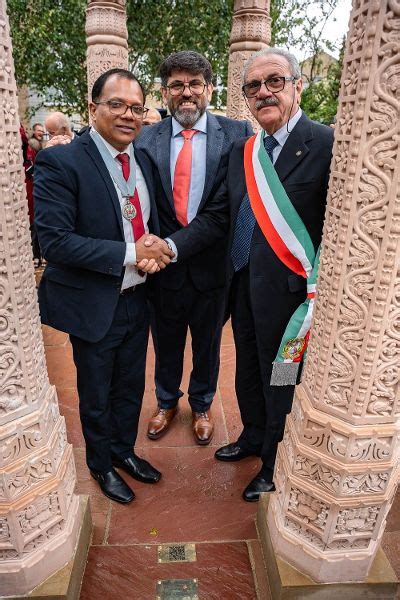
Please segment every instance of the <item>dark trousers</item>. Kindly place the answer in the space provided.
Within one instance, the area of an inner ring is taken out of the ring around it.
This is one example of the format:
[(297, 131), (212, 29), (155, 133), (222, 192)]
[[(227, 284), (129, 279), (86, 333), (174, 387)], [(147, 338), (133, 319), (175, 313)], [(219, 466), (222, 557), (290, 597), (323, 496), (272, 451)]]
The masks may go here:
[(32, 224), (30, 226), (31, 237), (31, 241), (33, 258), (38, 260), (41, 261), (41, 251), (39, 243), (38, 237), (35, 226), (36, 225)]
[(111, 327), (103, 339), (98, 342), (91, 343), (74, 336), (70, 336), (77, 373), (77, 382), (79, 397), (81, 422), (86, 445), (86, 456), (89, 469), (103, 472), (111, 470), (113, 455), (125, 458), (131, 454), (136, 440), (138, 424), (145, 384), (145, 367), (149, 327), (149, 320), (145, 289), (143, 285), (139, 285), (133, 293), (120, 296)]
[[(286, 415), (291, 409), (294, 390), (294, 386), (271, 386), (269, 383), (272, 369), (273, 351), (268, 345), (268, 339), (263, 332), (263, 323), (255, 322), (251, 302), (250, 291), (249, 272), (247, 268), (236, 274), (234, 279), (231, 298), (232, 322), (236, 352), (236, 373), (235, 380), (236, 392), (243, 425), (243, 429), (238, 441), (243, 448), (261, 457), (263, 464), (262, 472), (267, 476), (271, 476), (274, 468), (278, 444), (282, 440), (284, 431)], [(273, 320), (273, 315), (265, 313), (265, 320)]]
[(200, 412), (208, 410), (215, 394), (219, 370), (221, 333), (222, 333), (225, 290), (221, 288), (209, 291), (198, 291), (188, 277), (180, 290), (162, 289), (152, 305), (151, 320), (151, 328), (155, 349), (156, 358), (155, 373), (156, 397), (160, 407), (168, 409), (175, 407), (183, 393), (180, 388), (182, 376), (185, 345), (188, 329), (190, 330), (192, 341), (192, 359), (193, 367), (190, 377), (188, 392), (190, 405), (193, 411)]

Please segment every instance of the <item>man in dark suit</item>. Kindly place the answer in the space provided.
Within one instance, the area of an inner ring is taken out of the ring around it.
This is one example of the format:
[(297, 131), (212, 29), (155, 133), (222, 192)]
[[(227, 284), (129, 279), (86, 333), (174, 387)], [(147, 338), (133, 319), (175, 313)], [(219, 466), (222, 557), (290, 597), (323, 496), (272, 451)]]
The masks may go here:
[[(296, 377), (286, 375), (295, 364), (287, 360), (295, 355), (298, 361), (306, 343), (304, 337), (286, 340), (284, 359), (278, 353), (292, 315), (307, 298), (307, 289), (312, 290), (310, 279), (293, 270), (290, 261), (282, 254), (268, 225), (275, 225), (285, 248), (291, 244), (288, 229), (293, 220), (281, 215), (296, 213), (303, 232), (296, 235), (301, 242), (308, 235), (310, 252), (313, 256), (321, 241), (333, 139), (333, 130), (311, 120), (299, 109), (302, 86), (300, 69), (296, 58), (284, 50), (271, 48), (258, 52), (250, 58), (245, 68), (243, 91), (250, 109), (262, 128), (258, 136), (249, 140), (239, 140), (232, 148), (226, 183), (220, 191), (221, 196), (228, 195), (231, 208), (230, 246), (228, 272), (232, 321), (237, 361), (235, 386), (244, 429), (237, 441), (217, 450), (215, 458), (225, 461), (237, 461), (251, 455), (261, 456), (263, 467), (243, 492), (246, 501), (257, 501), (260, 493), (274, 491), (273, 472), (278, 444), (283, 435), (286, 415), (291, 409)], [(281, 225), (276, 220), (272, 201), (281, 191), (287, 199), (286, 211), (280, 210)], [(263, 186), (272, 174), (275, 179), (274, 194), (264, 193)], [(278, 383), (271, 374), (276, 362), (285, 375)], [(258, 154), (247, 153), (247, 148), (256, 148), (257, 139), (260, 143)], [(266, 203), (257, 204), (254, 189)], [(269, 224), (264, 218), (266, 213), (270, 216)]]
[(161, 236), (167, 240), (176, 256), (167, 273), (156, 277), (160, 293), (154, 294), (152, 329), (156, 355), (155, 382), (158, 407), (148, 425), (148, 437), (155, 440), (166, 432), (176, 412), (179, 398), (184, 394), (180, 391), (185, 344), (189, 328), (192, 340), (193, 366), (188, 391), (194, 437), (198, 444), (205, 445), (211, 441), (213, 430), (209, 409), (215, 393), (219, 369), (219, 352), (224, 310), (225, 290), (226, 239), (229, 219), (227, 202), (216, 199), (215, 194), (226, 174), (229, 151), (235, 139), (251, 134), (250, 123), (213, 115), (206, 110), (213, 91), (211, 64), (201, 55), (192, 51), (182, 51), (170, 55), (160, 67), (162, 94), (172, 116), (142, 131), (137, 147), (146, 151), (154, 166), (157, 204)]
[(168, 264), (172, 255), (165, 242), (152, 235), (153, 245), (147, 249), (144, 244), (149, 229), (157, 235), (159, 228), (153, 194), (150, 165), (143, 153), (134, 151), (132, 143), (140, 129), (145, 112), (143, 91), (138, 81), (128, 70), (112, 69), (99, 77), (93, 87), (90, 107), (93, 126), (70, 144), (43, 150), (37, 159), (35, 175), (35, 198), (36, 224), (43, 253), (48, 262), (38, 290), (42, 322), (70, 334), (77, 374), (81, 421), (86, 444), (87, 463), (92, 475), (98, 482), (104, 494), (113, 500), (124, 503), (133, 501), (134, 493), (113, 467), (121, 468), (140, 481), (156, 483), (162, 474), (133, 452), (144, 389), (145, 364), (148, 335), (148, 319), (145, 283), (147, 272), (152, 273)]

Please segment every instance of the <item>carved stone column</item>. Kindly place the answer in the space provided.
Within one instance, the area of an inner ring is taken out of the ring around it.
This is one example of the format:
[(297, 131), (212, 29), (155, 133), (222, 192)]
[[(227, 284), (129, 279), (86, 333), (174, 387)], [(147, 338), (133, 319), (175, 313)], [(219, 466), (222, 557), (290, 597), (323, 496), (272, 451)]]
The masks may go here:
[(289, 418), (276, 469), (277, 492), (270, 499), (267, 521), (275, 553), (317, 582), (360, 582), (365, 580), (379, 546), (396, 489), (399, 475), (400, 385), (400, 117), (400, 0), (354, 0), (345, 55), (325, 225), (314, 323), (303, 384), (297, 388), (292, 414)]
[(102, 73), (112, 68), (128, 68), (128, 35), (126, 23), (126, 0), (88, 0), (88, 6), (86, 12), (87, 67), (88, 81), (88, 100), (90, 101), (91, 90), (94, 82)]
[(49, 384), (46, 367), (35, 285), (19, 131), (18, 106), (11, 45), (5, 0), (0, 0), (0, 298), (0, 594), (7, 596), (27, 593), (69, 561), (74, 551), (81, 522), (80, 498), (74, 494), (75, 470), (71, 446), (67, 444), (64, 419), (59, 415), (55, 388)]
[(259, 125), (250, 112), (243, 97), (241, 89), (244, 64), (253, 53), (269, 45), (271, 34), (271, 21), (269, 14), (270, 0), (235, 0), (232, 27), (230, 41), (230, 50), (228, 71), (227, 116), (236, 119), (247, 119), (251, 121), (255, 130), (259, 130)]

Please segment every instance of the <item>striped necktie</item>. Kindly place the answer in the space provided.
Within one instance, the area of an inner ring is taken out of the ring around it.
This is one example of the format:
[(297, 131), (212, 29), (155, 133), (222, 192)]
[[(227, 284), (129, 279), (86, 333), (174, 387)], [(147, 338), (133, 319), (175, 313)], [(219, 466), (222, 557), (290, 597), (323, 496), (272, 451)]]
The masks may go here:
[[(255, 224), (255, 217), (250, 202), (247, 192), (240, 206), (236, 221), (231, 253), (231, 257), (235, 273), (248, 264), (250, 252), (251, 242)], [(264, 136), (264, 146), (272, 163), (273, 161), (273, 149), (280, 143), (272, 136)]]

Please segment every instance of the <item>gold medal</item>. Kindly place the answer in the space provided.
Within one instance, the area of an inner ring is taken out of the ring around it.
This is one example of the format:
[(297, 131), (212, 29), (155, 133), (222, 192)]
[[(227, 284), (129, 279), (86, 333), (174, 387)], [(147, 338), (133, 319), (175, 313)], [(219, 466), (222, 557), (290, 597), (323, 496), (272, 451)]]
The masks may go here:
[(286, 342), (282, 351), (282, 354), (285, 359), (294, 360), (298, 358), (302, 355), (305, 345), (305, 338), (292, 338)]

